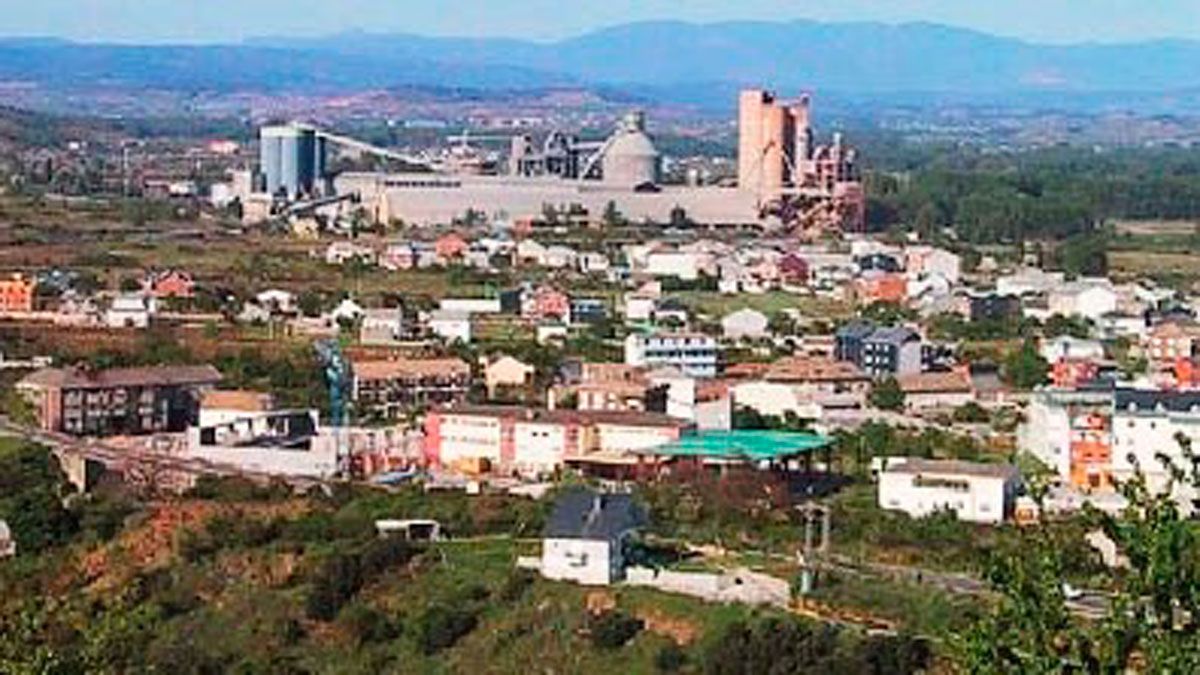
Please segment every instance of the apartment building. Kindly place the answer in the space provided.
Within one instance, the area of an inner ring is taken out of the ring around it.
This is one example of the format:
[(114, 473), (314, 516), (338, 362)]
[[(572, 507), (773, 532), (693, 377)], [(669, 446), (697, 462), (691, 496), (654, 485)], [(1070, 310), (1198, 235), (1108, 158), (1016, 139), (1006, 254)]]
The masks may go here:
[(351, 396), (359, 413), (373, 414), (384, 419), (394, 419), (412, 410), (434, 405), (457, 403), (464, 401), (471, 384), (471, 370), (470, 365), (456, 358), (437, 359), (405, 359), (355, 362), (352, 366), (352, 379)]
[(562, 468), (567, 460), (582, 458), (599, 453), (621, 454), (658, 446), (678, 439), (688, 426), (686, 422), (661, 414), (637, 412), (552, 410), (505, 406), (454, 406), (430, 411), (425, 420), (425, 455), (428, 465), (534, 476), (548, 474)]
[(15, 387), (33, 406), (42, 429), (80, 436), (102, 436), (182, 431), (198, 421), (201, 397), (221, 381), (221, 372), (209, 365), (195, 366), (168, 366), (112, 369), (96, 371), (79, 368), (46, 368), (27, 375)]
[(712, 337), (698, 333), (662, 333), (632, 334), (627, 337), (625, 343), (625, 364), (643, 367), (655, 367), (668, 366), (675, 367), (688, 376), (704, 378), (718, 376), (720, 369), (720, 352), (718, 344)]

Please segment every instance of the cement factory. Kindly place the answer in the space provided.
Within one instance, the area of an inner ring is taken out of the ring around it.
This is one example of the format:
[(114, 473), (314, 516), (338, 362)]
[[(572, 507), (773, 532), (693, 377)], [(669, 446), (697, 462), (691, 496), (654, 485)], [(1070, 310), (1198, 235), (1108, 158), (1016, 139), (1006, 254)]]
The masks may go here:
[[(844, 145), (839, 133), (825, 146), (815, 144), (808, 95), (786, 104), (764, 90), (747, 90), (740, 95), (737, 184), (663, 184), (660, 171), (662, 158), (647, 130), (643, 112), (625, 114), (609, 137), (598, 142), (555, 130), (540, 139), (524, 134), (499, 139), (507, 141), (507, 154), (501, 162), (480, 162), (465, 133), (447, 158), (395, 152), (302, 123), (263, 127), (260, 132), (260, 166), (257, 174), (235, 182), (234, 191), (249, 191), (241, 196), (248, 219), (295, 214), (325, 207), (364, 209), (375, 222), (421, 226), (450, 224), (471, 212), (492, 222), (540, 222), (551, 212), (575, 219), (596, 219), (613, 205), (627, 221), (666, 224), (684, 215), (690, 222), (713, 226), (771, 226), (793, 228), (808, 236), (828, 231), (862, 231), (866, 204), (854, 150)], [(333, 176), (328, 167), (330, 146), (395, 161), (402, 170), (385, 172), (344, 172)]]

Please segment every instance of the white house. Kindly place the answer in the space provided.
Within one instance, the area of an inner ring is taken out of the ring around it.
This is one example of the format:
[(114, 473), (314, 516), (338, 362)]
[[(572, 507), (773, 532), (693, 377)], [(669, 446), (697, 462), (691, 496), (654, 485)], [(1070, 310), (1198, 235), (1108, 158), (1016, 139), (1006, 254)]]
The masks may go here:
[(362, 318), (360, 329), (360, 340), (363, 344), (380, 345), (394, 344), (401, 341), (404, 335), (403, 309), (397, 308), (376, 308), (366, 310)]
[(626, 549), (632, 536), (645, 524), (645, 515), (629, 494), (600, 494), (585, 490), (573, 490), (559, 497), (547, 522), (543, 540), (540, 569), (542, 575), (548, 579), (570, 581), (586, 585), (608, 585), (625, 577)]
[(153, 315), (157, 313), (157, 300), (153, 295), (141, 293), (120, 294), (114, 298), (105, 314), (105, 325), (111, 328), (146, 328), (149, 324)]
[(1047, 272), (1037, 268), (1025, 268), (1012, 274), (996, 278), (996, 294), (1002, 296), (1011, 295), (1018, 296), (1047, 293), (1062, 286), (1066, 277), (1060, 272)]
[(344, 298), (326, 317), (326, 322), (332, 326), (336, 326), (343, 322), (355, 322), (366, 314), (366, 310), (351, 298)]
[(278, 289), (270, 289), (258, 293), (255, 297), (257, 304), (274, 313), (281, 313), (285, 314), (292, 313), (296, 308), (295, 296), (290, 292)]
[(441, 338), (448, 342), (457, 340), (470, 344), (472, 337), (471, 318), (469, 313), (453, 310), (436, 310), (428, 314), (427, 326), (432, 334)]
[(611, 267), (611, 263), (608, 257), (602, 253), (594, 251), (586, 251), (579, 254), (577, 258), (577, 264), (580, 272), (587, 274), (595, 273), (602, 274), (608, 271)]
[(1003, 522), (1013, 509), (1020, 483), (1020, 472), (1012, 465), (975, 463), (962, 461), (896, 457), (883, 459), (884, 466), (878, 476), (878, 502), (881, 508), (901, 511), (915, 518), (924, 517), (943, 510), (951, 510), (961, 520), (980, 523), (997, 524)]
[(658, 277), (676, 277), (683, 280), (697, 280), (702, 273), (715, 273), (715, 266), (712, 256), (706, 254), (681, 251), (673, 251), (667, 250), (649, 253), (646, 257), (644, 271), (648, 274)]
[(1105, 278), (1088, 278), (1062, 284), (1049, 290), (1047, 294), (1047, 307), (1050, 315), (1077, 316), (1097, 321), (1106, 314), (1117, 311), (1118, 295), (1111, 282)]
[(324, 255), (324, 259), (327, 264), (340, 265), (355, 259), (359, 259), (367, 264), (374, 265), (377, 261), (377, 254), (372, 248), (347, 241), (335, 241), (328, 246)]
[(500, 298), (443, 298), (439, 304), (439, 309), (446, 311), (452, 311), (473, 314), (499, 314), (502, 310)]
[(768, 333), (769, 318), (761, 312), (748, 308), (743, 308), (727, 315), (721, 319), (722, 332), (725, 338), (733, 340), (750, 339), (758, 339), (766, 337)]
[(1040, 355), (1050, 363), (1055, 363), (1062, 359), (1073, 360), (1087, 360), (1098, 361), (1104, 359), (1104, 348), (1100, 341), (1076, 338), (1068, 335), (1063, 335), (1052, 339), (1043, 341), (1039, 349)]

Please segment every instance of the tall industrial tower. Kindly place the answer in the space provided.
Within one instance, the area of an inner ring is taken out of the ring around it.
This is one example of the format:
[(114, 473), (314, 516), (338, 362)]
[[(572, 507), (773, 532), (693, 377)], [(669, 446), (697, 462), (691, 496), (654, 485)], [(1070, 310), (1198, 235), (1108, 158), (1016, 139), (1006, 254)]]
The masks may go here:
[(305, 195), (315, 194), (326, 171), (326, 139), (319, 134), (315, 128), (298, 125), (281, 125), (277, 126), (265, 126), (260, 129), (260, 159), (261, 171), (265, 179), (265, 191), (271, 195), (284, 194), (289, 199), (293, 200)]

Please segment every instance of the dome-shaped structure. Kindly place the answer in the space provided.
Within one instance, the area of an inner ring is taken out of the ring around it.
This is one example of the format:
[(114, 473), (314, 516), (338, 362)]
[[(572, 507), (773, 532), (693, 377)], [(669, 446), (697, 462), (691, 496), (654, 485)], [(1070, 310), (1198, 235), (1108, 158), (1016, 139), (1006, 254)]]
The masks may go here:
[(613, 137), (608, 143), (602, 159), (602, 169), (604, 183), (631, 188), (650, 183), (657, 183), (659, 178), (659, 154), (652, 140), (644, 131), (644, 117), (639, 113), (632, 113), (625, 118)]

